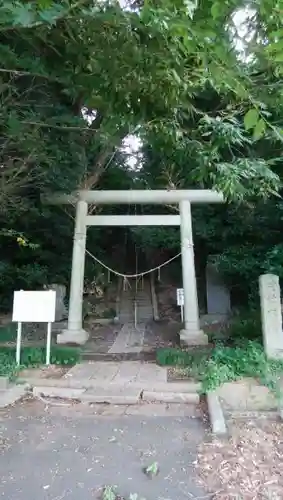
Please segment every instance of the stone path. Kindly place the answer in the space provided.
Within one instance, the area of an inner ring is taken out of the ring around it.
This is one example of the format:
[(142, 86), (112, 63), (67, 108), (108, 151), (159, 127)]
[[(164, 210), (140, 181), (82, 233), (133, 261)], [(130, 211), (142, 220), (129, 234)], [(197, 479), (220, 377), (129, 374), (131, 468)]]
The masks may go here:
[(177, 334), (181, 328), (179, 324), (168, 324), (165, 322), (156, 323), (152, 321), (145, 324), (139, 324), (136, 331), (133, 324), (121, 326), (117, 325), (98, 326), (86, 327), (90, 333), (90, 338), (83, 350), (83, 359), (96, 360), (104, 359), (108, 361), (118, 359), (130, 359), (134, 360), (139, 359), (155, 360), (155, 352), (157, 348), (168, 347), (177, 345), (178, 336)]
[(108, 353), (114, 354), (127, 353), (138, 353), (142, 351), (144, 340), (146, 325), (144, 324), (139, 324), (136, 328), (133, 323), (127, 323), (122, 327), (110, 349), (109, 348)]
[[(147, 322), (152, 319), (153, 311), (151, 301), (150, 288), (148, 280), (145, 280), (144, 287), (136, 292), (134, 288), (130, 288), (122, 291), (121, 302), (121, 307), (119, 317), (123, 325), (116, 338), (113, 344), (107, 352), (111, 354), (117, 354), (140, 353), (143, 349), (144, 340)], [(136, 301), (136, 325), (135, 322), (135, 299)]]
[[(121, 306), (119, 314), (119, 319), (122, 325), (117, 332), (117, 326), (112, 327), (112, 341), (109, 345), (109, 339), (111, 339), (111, 334), (109, 334), (111, 327), (105, 328), (103, 333), (101, 328), (101, 336), (98, 331), (92, 330), (91, 334), (91, 338), (86, 345), (84, 349), (86, 353), (97, 353), (113, 355), (121, 355), (140, 354), (144, 349), (144, 341), (147, 328), (147, 323), (152, 320), (153, 312), (151, 301), (149, 282), (145, 281), (144, 288), (135, 294), (135, 289), (132, 288), (122, 291), (121, 302)], [(137, 301), (136, 318), (137, 323), (135, 327), (135, 296)], [(107, 340), (102, 337), (107, 332)], [(149, 346), (147, 342), (147, 352)]]
[[(211, 498), (199, 485), (194, 465), (197, 455), (197, 448), (206, 435), (200, 418), (190, 418), (185, 405), (161, 405), (133, 406), (129, 408), (112, 407), (101, 405), (90, 408), (83, 405), (68, 407), (49, 407), (38, 401), (28, 401), (0, 413), (2, 437), (1, 442), (1, 474), (0, 497), (12, 500), (76, 500), (81, 497), (85, 500), (101, 500), (101, 491), (104, 486), (117, 486), (117, 492), (128, 500), (130, 494), (139, 494), (138, 499), (155, 500), (175, 500)], [(159, 475), (150, 479), (143, 473), (143, 468), (149, 466), (155, 462), (159, 463)]]

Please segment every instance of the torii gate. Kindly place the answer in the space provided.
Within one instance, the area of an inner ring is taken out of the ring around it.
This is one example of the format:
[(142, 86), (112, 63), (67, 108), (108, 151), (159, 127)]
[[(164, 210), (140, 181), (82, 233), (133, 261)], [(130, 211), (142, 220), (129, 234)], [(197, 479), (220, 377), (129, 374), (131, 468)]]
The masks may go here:
[[(48, 198), (47, 203), (52, 204), (76, 204), (76, 216), (73, 249), (68, 324), (67, 329), (57, 336), (57, 343), (69, 343), (84, 344), (88, 338), (88, 334), (82, 327), (82, 316), (84, 275), (86, 240), (87, 226), (180, 226), (181, 233), (182, 269), (184, 296), (184, 328), (180, 333), (180, 339), (188, 345), (198, 345), (207, 343), (207, 337), (199, 327), (199, 315), (194, 256), (192, 227), (191, 208), (191, 203), (220, 203), (224, 202), (223, 194), (210, 190), (120, 190), (98, 191), (81, 190), (70, 195), (64, 194), (56, 194)], [(179, 204), (179, 215), (121, 215), (117, 216), (109, 215), (88, 215), (88, 207), (90, 203), (95, 205), (106, 204)]]

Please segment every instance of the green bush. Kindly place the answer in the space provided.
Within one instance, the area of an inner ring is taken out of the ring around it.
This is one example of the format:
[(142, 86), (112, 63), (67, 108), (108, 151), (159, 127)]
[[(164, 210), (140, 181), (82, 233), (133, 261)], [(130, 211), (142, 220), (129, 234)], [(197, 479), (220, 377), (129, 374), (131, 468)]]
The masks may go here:
[(16, 341), (17, 333), (17, 324), (15, 323), (11, 323), (0, 327), (0, 342), (12, 342)]
[(172, 365), (185, 367), (187, 376), (194, 378), (202, 383), (202, 392), (205, 393), (214, 389), (226, 382), (233, 381), (246, 377), (252, 377), (257, 379), (264, 385), (278, 394), (278, 381), (283, 372), (283, 361), (279, 360), (271, 360), (267, 359), (262, 345), (255, 341), (246, 341), (242, 340), (240, 345), (236, 346), (226, 346), (220, 343), (215, 346), (210, 352), (202, 349), (188, 352), (183, 350), (173, 349), (160, 349), (157, 353), (157, 361), (163, 365)]
[(226, 334), (226, 340), (235, 343), (241, 343), (246, 340), (253, 340), (262, 343), (262, 329), (261, 324), (260, 311), (255, 310), (251, 312), (241, 312), (236, 316), (232, 318), (230, 325)]
[(211, 347), (207, 346), (208, 347), (204, 347), (198, 348), (193, 351), (189, 351), (184, 349), (174, 348), (166, 348), (158, 349), (156, 355), (156, 360), (159, 365), (164, 366), (176, 366), (183, 367), (190, 366), (193, 362), (198, 362), (203, 359), (208, 359), (210, 355), (211, 351)]
[(280, 360), (271, 360), (267, 359), (262, 345), (254, 341), (243, 341), (242, 345), (237, 347), (230, 347), (222, 345), (217, 345), (213, 350), (210, 359), (205, 361), (205, 365), (199, 368), (200, 378), (204, 392), (215, 389), (219, 386), (226, 382), (238, 380), (238, 379), (248, 377), (256, 378), (261, 383), (273, 391), (277, 391), (278, 380), (283, 372), (283, 362)]

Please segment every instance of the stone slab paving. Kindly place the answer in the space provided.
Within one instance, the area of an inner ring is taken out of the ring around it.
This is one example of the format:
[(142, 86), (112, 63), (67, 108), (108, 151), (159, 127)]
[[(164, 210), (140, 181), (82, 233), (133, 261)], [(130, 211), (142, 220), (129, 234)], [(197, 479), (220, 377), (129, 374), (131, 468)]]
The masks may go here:
[[(186, 414), (187, 410), (186, 405), (149, 405), (143, 408), (136, 406), (121, 408), (100, 405), (90, 408), (83, 405), (58, 407), (46, 407), (40, 402), (28, 401), (0, 413), (0, 423), (2, 432), (1, 451), (1, 474), (0, 497), (11, 500), (79, 500), (98, 500), (101, 496), (101, 488), (106, 485), (117, 485), (119, 493), (127, 498), (130, 493), (136, 493), (147, 500), (176, 500), (209, 498), (206, 492), (199, 486), (194, 468), (198, 445), (206, 435), (201, 420)], [(161, 472), (150, 480), (141, 469), (157, 461)]]
[(163, 383), (167, 383), (167, 370), (165, 367), (161, 367), (157, 365), (154, 363), (139, 363), (140, 367), (140, 369), (138, 373), (137, 380), (139, 382), (141, 382), (146, 385), (150, 385), (153, 389), (153, 384)]
[(119, 370), (120, 363), (116, 362), (88, 362), (80, 363), (71, 368), (68, 373), (64, 375), (63, 379), (74, 379), (78, 380), (83, 379), (89, 379), (110, 383), (114, 379), (117, 374)]
[(144, 363), (137, 361), (131, 361), (127, 362), (86, 362), (75, 365), (63, 378), (66, 379), (79, 381), (80, 380), (91, 380), (99, 386), (102, 386), (106, 384), (127, 385), (135, 383), (151, 387), (155, 383), (167, 383), (167, 371), (165, 367), (160, 367), (153, 363)]

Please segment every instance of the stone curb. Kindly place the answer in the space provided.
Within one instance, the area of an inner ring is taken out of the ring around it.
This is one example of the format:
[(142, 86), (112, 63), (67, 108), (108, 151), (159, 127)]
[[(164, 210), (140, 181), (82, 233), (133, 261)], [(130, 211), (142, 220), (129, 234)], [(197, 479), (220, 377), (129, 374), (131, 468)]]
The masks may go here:
[(140, 399), (140, 391), (135, 390), (121, 391), (121, 388), (117, 391), (110, 388), (106, 389), (105, 388), (97, 387), (93, 393), (89, 392), (85, 389), (63, 388), (53, 387), (37, 386), (33, 388), (33, 397), (48, 397), (77, 400), (87, 404), (96, 403), (106, 403), (118, 405), (128, 405), (137, 404)]
[(5, 408), (13, 404), (24, 397), (27, 393), (28, 387), (27, 385), (14, 385), (9, 388), (9, 389), (1, 391), (0, 394), (0, 409)]
[[(105, 382), (105, 384), (99, 383), (98, 381), (86, 379), (75, 380), (71, 378), (62, 379), (40, 378), (31, 377), (24, 379), (20, 378), (16, 381), (19, 383), (26, 383), (33, 387), (37, 386), (44, 387), (53, 387), (75, 389), (95, 389), (96, 387), (115, 388), (121, 387), (123, 384)], [(152, 387), (154, 387), (154, 392), (184, 393), (195, 394), (200, 392), (201, 384), (189, 382), (171, 382), (157, 383), (151, 382), (150, 387), (146, 387), (146, 383), (140, 382), (127, 383), (127, 387), (133, 389), (137, 389), (152, 391)]]
[(132, 405), (143, 402), (170, 403), (181, 403), (198, 405), (200, 399), (198, 393), (182, 393), (151, 391), (142, 390), (142, 387), (136, 388), (129, 386), (113, 386), (109, 385), (106, 387), (97, 387), (87, 390), (87, 389), (41, 386), (33, 386), (33, 393), (34, 397), (46, 397), (78, 400), (87, 403), (107, 403), (117, 405)]
[(222, 436), (227, 434), (227, 429), (225, 419), (220, 400), (216, 392), (212, 391), (213, 392), (208, 392), (206, 396), (207, 398), (208, 412), (212, 430), (213, 433), (217, 435)]
[(81, 397), (85, 391), (85, 389), (64, 388), (56, 387), (35, 386), (34, 388), (33, 386), (33, 396), (37, 397), (40, 396), (55, 397), (70, 399), (81, 399)]
[(142, 401), (155, 402), (178, 403), (199, 404), (200, 400), (199, 394), (197, 393), (172, 392), (166, 391), (167, 392), (150, 391), (144, 390), (142, 394)]
[(129, 406), (130, 405), (137, 405), (140, 401), (140, 393), (135, 392), (134, 394), (116, 394), (110, 393), (92, 394), (84, 393), (80, 398), (81, 402), (91, 404), (108, 404)]

